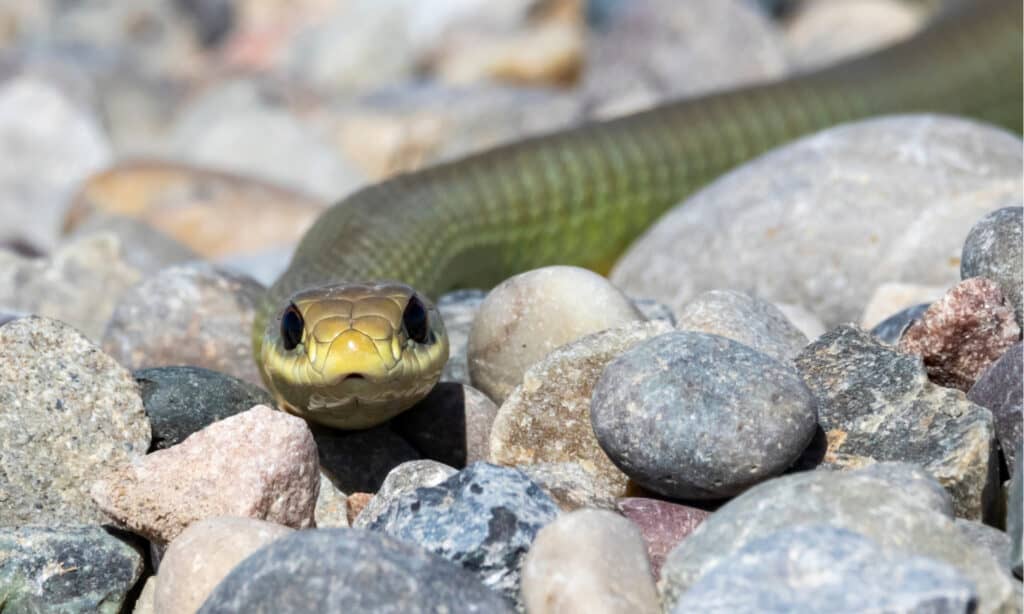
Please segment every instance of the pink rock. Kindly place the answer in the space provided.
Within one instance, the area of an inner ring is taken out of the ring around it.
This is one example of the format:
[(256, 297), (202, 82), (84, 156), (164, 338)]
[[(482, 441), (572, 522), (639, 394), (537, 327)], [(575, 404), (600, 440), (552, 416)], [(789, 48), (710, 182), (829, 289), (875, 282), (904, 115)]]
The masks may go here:
[(259, 405), (243, 413), (221, 420), (194, 434), (178, 445), (152, 453), (114, 470), (106, 478), (94, 484), (91, 493), (94, 500), (106, 514), (129, 529), (159, 544), (168, 543), (195, 521), (218, 516), (242, 516), (264, 520), (295, 528), (312, 527), (319, 486), (319, 470), (316, 444), (308, 427), (302, 419)]
[(679, 543), (696, 529), (712, 513), (701, 509), (654, 499), (635, 497), (617, 499), (616, 505), (622, 514), (639, 526), (647, 549), (652, 571), (656, 579), (660, 577), (660, 570), (668, 553)]
[(905, 331), (897, 346), (900, 352), (921, 355), (931, 381), (939, 385), (967, 391), (987, 368), (1019, 340), (1021, 331), (1015, 321), (1013, 308), (1005, 298), (998, 284), (986, 278), (978, 277), (962, 281), (929, 307), (925, 313)]

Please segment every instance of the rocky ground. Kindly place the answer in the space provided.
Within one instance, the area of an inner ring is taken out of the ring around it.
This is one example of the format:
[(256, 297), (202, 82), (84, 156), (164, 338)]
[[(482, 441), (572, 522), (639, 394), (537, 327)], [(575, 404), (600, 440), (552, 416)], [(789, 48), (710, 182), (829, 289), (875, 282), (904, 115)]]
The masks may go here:
[(253, 308), (317, 213), (338, 197), (376, 179), (532, 134), (637, 110), (667, 99), (778, 77), (910, 35), (921, 25), (925, 3), (816, 1), (790, 12), (756, 0), (506, 0), (298, 0), (192, 0), (76, 3), (0, 1), (0, 497), (0, 610), (15, 612), (134, 612), (435, 611), (466, 612), (1020, 611), (1022, 515), (1022, 144), (1018, 136), (970, 120), (934, 116), (885, 117), (839, 126), (786, 145), (725, 175), (663, 218), (622, 257), (608, 278), (566, 266), (526, 272), (487, 292), (466, 290), (439, 298), (454, 354), (438, 387), (422, 403), (379, 428), (334, 432), (274, 410), (251, 358)]

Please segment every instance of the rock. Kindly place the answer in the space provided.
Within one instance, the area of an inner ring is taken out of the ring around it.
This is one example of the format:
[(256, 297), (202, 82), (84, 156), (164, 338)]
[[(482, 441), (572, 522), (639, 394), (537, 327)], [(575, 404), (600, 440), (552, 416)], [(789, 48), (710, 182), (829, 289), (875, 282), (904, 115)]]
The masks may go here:
[(889, 345), (896, 345), (908, 327), (919, 319), (930, 308), (930, 303), (922, 303), (902, 310), (881, 321), (870, 331), (872, 336)]
[(207, 368), (260, 385), (261, 379), (252, 355), (251, 335), (256, 305), (262, 298), (263, 288), (252, 280), (226, 273), (204, 264), (168, 268), (128, 290), (121, 298), (103, 336), (103, 349), (129, 369), (138, 369), (171, 365), (186, 365)]
[(1012, 567), (1009, 560), (1009, 555), (1011, 547), (1011, 538), (1006, 532), (977, 521), (961, 519), (953, 519), (956, 526), (967, 540), (974, 545), (987, 551), (999, 563), (1001, 568), (1008, 571)]
[(153, 602), (155, 597), (156, 583), (156, 576), (150, 576), (146, 578), (135, 604), (131, 614), (154, 614), (154, 606)]
[(827, 329), (818, 316), (806, 308), (800, 305), (785, 303), (775, 303), (774, 305), (786, 318), (798, 330), (809, 340), (817, 338), (826, 332)]
[(879, 461), (899, 461), (920, 464), (951, 493), (958, 516), (979, 520), (990, 516), (997, 465), (993, 447), (994, 431), (991, 413), (965, 400), (961, 393), (931, 384), (919, 358), (894, 351), (855, 327), (842, 325), (806, 347), (795, 363), (804, 381), (814, 394), (818, 405), (818, 421), (828, 441), (823, 463), (833, 468), (855, 468)]
[(191, 614), (197, 611), (212, 591), (231, 570), (257, 550), (293, 532), (289, 527), (250, 518), (224, 516), (203, 519), (193, 523), (171, 542), (161, 562), (158, 581), (154, 597), (154, 610), (163, 614)]
[(522, 598), (530, 614), (589, 612), (660, 614), (661, 609), (640, 532), (631, 522), (612, 512), (601, 510), (580, 510), (562, 515), (540, 531), (523, 564), (522, 581)]
[(611, 497), (624, 495), (628, 478), (616, 467), (599, 445), (591, 425), (591, 399), (595, 385), (608, 363), (627, 350), (651, 338), (668, 332), (671, 328), (666, 323), (640, 321), (589, 335), (561, 347), (527, 370), (521, 385), (514, 389), (499, 410), (490, 434), (490, 461), (505, 465), (574, 462), (595, 475), (608, 490), (602, 494)]
[(5, 309), (31, 313), (66, 322), (79, 330), (91, 340), (99, 340), (120, 296), (140, 279), (140, 272), (126, 263), (121, 256), (121, 246), (116, 238), (106, 233), (83, 238), (59, 248), (48, 258), (42, 259), (22, 257), (10, 252), (0, 251), (0, 303)]
[(978, 613), (997, 611), (1015, 597), (1011, 579), (988, 553), (965, 539), (948, 514), (938, 509), (933, 493), (942, 490), (919, 467), (903, 465), (881, 465), (853, 471), (812, 471), (792, 474), (757, 485), (721, 507), (670, 553), (663, 568), (659, 586), (666, 611), (672, 611), (685, 593), (720, 563), (752, 542), (781, 530), (809, 524), (823, 524), (861, 534), (887, 551), (931, 558), (950, 564), (974, 582), (980, 600)]
[(742, 288), (767, 301), (801, 304), (818, 315), (829, 328), (858, 318), (874, 289), (883, 282), (912, 280), (920, 284), (950, 286), (959, 281), (959, 255), (969, 226), (985, 212), (1024, 200), (1024, 181), (1021, 177), (1022, 151), (1020, 139), (990, 125), (952, 117), (921, 115), (869, 119), (840, 125), (785, 145), (726, 174), (666, 214), (631, 246), (612, 271), (611, 280), (627, 293), (657, 299), (677, 309), (702, 292), (717, 288)]
[(617, 506), (620, 513), (638, 526), (644, 540), (654, 579), (660, 578), (661, 568), (669, 552), (697, 528), (712, 513), (701, 509), (660, 500), (636, 497), (618, 499)]
[(148, 278), (165, 268), (201, 259), (197, 253), (160, 231), (134, 218), (100, 213), (94, 213), (77, 225), (68, 235), (69, 240), (77, 243), (87, 237), (98, 235), (113, 235), (119, 248), (118, 259)]
[(910, 325), (902, 335), (897, 346), (901, 352), (920, 355), (932, 381), (942, 386), (957, 388), (966, 392), (987, 368), (1020, 339), (1021, 330), (1014, 320), (1013, 308), (1005, 300), (999, 286), (994, 282), (985, 278), (972, 278), (961, 282), (928, 308), (920, 319)]
[(449, 337), (449, 362), (445, 365), (441, 378), (441, 382), (455, 382), (470, 385), (470, 380), (467, 359), (467, 349), (469, 334), (473, 321), (486, 295), (485, 291), (472, 289), (470, 290), (460, 290), (442, 295), (436, 306), (442, 318)]
[(0, 526), (83, 524), (100, 523), (106, 518), (89, 498), (89, 484), (100, 473), (145, 454), (150, 442), (150, 428), (131, 374), (68, 325), (55, 321), (30, 315), (0, 326), (0, 476)]
[(676, 323), (676, 319), (674, 314), (668, 306), (652, 299), (638, 298), (631, 298), (632, 305), (649, 321), (654, 322), (660, 321), (674, 327)]
[(680, 330), (699, 332), (722, 336), (737, 341), (781, 362), (785, 362), (795, 357), (808, 342), (807, 337), (788, 321), (783, 313), (773, 305), (740, 292), (725, 290), (715, 290), (699, 295), (683, 308), (678, 318), (676, 327)]
[(941, 298), (949, 290), (948, 286), (931, 286), (909, 283), (889, 282), (878, 285), (874, 290), (860, 318), (860, 323), (863, 328), (870, 329), (880, 325), (895, 314), (912, 308), (923, 303), (931, 303)]
[(184, 366), (172, 366), (137, 370), (133, 373), (152, 429), (152, 449), (163, 449), (179, 444), (192, 434), (219, 420), (248, 410), (254, 406), (262, 404), (273, 406), (273, 398), (261, 388), (232, 376), (201, 368)]
[(520, 570), (523, 558), (540, 529), (559, 514), (556, 503), (522, 472), (481, 462), (471, 465), (434, 487), (421, 488), (396, 499), (367, 527), (419, 546), (457, 563), (476, 574), (485, 585), (513, 601), (519, 598)]
[(360, 514), (374, 497), (375, 495), (371, 493), (352, 493), (347, 500), (349, 513), (348, 514), (349, 526), (353, 524)]
[(594, 388), (590, 416), (593, 430), (602, 449), (620, 469), (639, 484), (668, 497), (692, 499), (713, 499), (731, 496), (788, 468), (808, 446), (817, 426), (813, 397), (792, 367), (740, 343), (719, 336), (695, 332), (677, 331), (646, 341), (610, 362)]
[(216, 516), (241, 516), (274, 522), (296, 528), (312, 527), (318, 491), (318, 478), (315, 443), (304, 420), (263, 406), (257, 406), (248, 411), (217, 422), (194, 434), (178, 445), (154, 452), (130, 464), (120, 466), (92, 486), (92, 495), (97, 504), (117, 522), (157, 543), (169, 543), (193, 522)]
[(318, 495), (314, 513), (316, 527), (321, 528), (346, 528), (350, 526), (348, 496), (334, 485), (322, 471), (320, 474)]
[(441, 463), (429, 460), (418, 460), (405, 462), (391, 470), (375, 495), (361, 511), (351, 526), (360, 529), (369, 527), (394, 501), (422, 487), (429, 487), (438, 485), (457, 473), (455, 469)]
[(425, 398), (410, 409), (396, 416), (391, 423), (392, 428), (416, 448), (424, 457), (459, 468), (488, 458), (490, 431), (499, 408), (485, 395), (471, 386), (459, 383), (441, 381)]
[(590, 271), (576, 267), (552, 266), (526, 272), (507, 279), (492, 290), (482, 304), (471, 328), (468, 345), (468, 362), (472, 384), (500, 405), (520, 383), (527, 369), (558, 347), (589, 334), (644, 319), (631, 302), (604, 278)]
[(615, 509), (615, 501), (611, 493), (621, 489), (620, 485), (608, 483), (576, 462), (554, 462), (550, 463), (524, 464), (516, 467), (542, 488), (559, 506), (564, 511), (571, 511), (582, 508)]
[(66, 525), (49, 527), (5, 527), (0, 530), (0, 592), (3, 596), (4, 611), (14, 612), (86, 612), (117, 613), (124, 606), (127, 595), (143, 572), (143, 556), (135, 549), (99, 526)]
[[(1010, 564), (1014, 575), (1019, 579), (1024, 578), (1024, 565), (1022, 553), (1022, 539), (1024, 539), (1024, 503), (1024, 480), (1022, 472), (1018, 470), (1014, 474), (1010, 482), (1007, 506), (1007, 532), (1011, 540), (1011, 547), (1009, 555)], [(1022, 448), (1018, 445), (1017, 454), (1022, 454)]]
[(1017, 461), (1016, 452), (1024, 438), (1023, 430), (1024, 398), (1024, 354), (1022, 354), (1022, 343), (1018, 342), (1007, 351), (982, 374), (968, 392), (968, 400), (990, 410), (993, 415), (997, 439), (1006, 459), (1008, 469), (1013, 473), (1016, 473)]
[(1024, 309), (1022, 269), (1022, 243), (1024, 235), (1024, 208), (1019, 206), (1000, 209), (985, 216), (971, 229), (964, 244), (961, 260), (961, 279), (984, 277), (995, 281), (1000, 287), (1004, 295), (1013, 306), (1018, 326), (1024, 327), (1022, 316)]
[(247, 276), (266, 286), (272, 285), (286, 270), (293, 254), (295, 246), (287, 246), (267, 249), (255, 252), (227, 256), (215, 259), (213, 262), (218, 268), (237, 275)]
[(342, 431), (325, 427), (311, 426), (318, 450), (321, 469), (339, 489), (348, 493), (377, 491), (390, 471), (404, 462), (421, 459), (420, 454), (398, 435), (390, 430), (388, 424), (357, 431)]
[(977, 607), (978, 598), (973, 583), (952, 565), (924, 557), (888, 551), (869, 539), (852, 531), (820, 524), (784, 529), (749, 542), (704, 574), (676, 603), (671, 613), (708, 612), (713, 613), (819, 611), (855, 613), (862, 612), (971, 612)]
[(247, 612), (291, 612), (295, 614), (329, 612), (402, 612), (423, 614), (447, 611), (485, 614), (510, 614), (514, 611), (505, 600), (482, 585), (473, 574), (457, 565), (412, 545), (373, 532), (344, 529), (320, 529), (295, 532), (258, 551), (234, 568), (217, 587), (199, 610), (200, 614)]

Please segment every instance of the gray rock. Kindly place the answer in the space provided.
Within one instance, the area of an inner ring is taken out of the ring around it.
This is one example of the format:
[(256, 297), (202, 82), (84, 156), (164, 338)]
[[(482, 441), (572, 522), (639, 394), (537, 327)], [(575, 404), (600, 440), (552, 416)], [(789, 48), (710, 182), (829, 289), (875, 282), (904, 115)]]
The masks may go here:
[(319, 454), (320, 468), (338, 488), (347, 493), (376, 492), (391, 470), (405, 462), (421, 459), (421, 455), (401, 437), (390, 430), (388, 424), (356, 431), (344, 431), (323, 427), (311, 426)]
[(630, 298), (635, 308), (649, 321), (656, 322), (660, 321), (674, 327), (676, 324), (676, 318), (671, 309), (666, 305), (653, 299), (639, 298)]
[(643, 486), (671, 498), (708, 499), (728, 497), (784, 471), (801, 455), (816, 431), (816, 415), (813, 398), (793, 368), (736, 341), (704, 333), (677, 331), (646, 341), (609, 363), (594, 389), (590, 418), (593, 429), (603, 450), (622, 471)]
[(782, 362), (786, 362), (795, 357), (808, 342), (807, 337), (794, 326), (776, 306), (741, 292), (726, 290), (714, 290), (697, 296), (683, 308), (678, 318), (676, 327), (680, 330), (700, 332), (722, 336), (739, 342)]
[(673, 209), (634, 243), (612, 271), (612, 281), (628, 293), (657, 299), (676, 309), (704, 291), (719, 288), (740, 289), (772, 302), (796, 303), (807, 307), (830, 326), (858, 319), (874, 288), (883, 282), (910, 280), (921, 284), (951, 286), (959, 280), (959, 254), (971, 223), (993, 208), (1020, 203), (1024, 196), (1021, 139), (993, 126), (958, 118), (921, 115), (869, 119), (837, 126), (791, 143), (733, 170)]
[(103, 614), (116, 614), (122, 610), (128, 593), (142, 574), (144, 561), (141, 553), (99, 526), (71, 525), (47, 527), (13, 527), (0, 529), (0, 592), (3, 596), (4, 612), (97, 612)]
[(972, 227), (965, 241), (961, 258), (961, 278), (985, 277), (997, 282), (1005, 295), (1013, 305), (1018, 326), (1024, 327), (1022, 320), (1024, 283), (1022, 272), (1024, 233), (1024, 208), (1017, 206), (1003, 208), (988, 214)]
[(801, 375), (818, 402), (818, 419), (828, 441), (823, 462), (832, 468), (853, 468), (877, 461), (900, 461), (920, 464), (941, 482), (952, 495), (957, 515), (974, 519), (991, 519), (993, 499), (998, 478), (998, 466), (993, 444), (995, 434), (991, 412), (965, 400), (962, 393), (932, 384), (919, 357), (899, 353), (854, 326), (847, 325), (836, 328), (808, 346), (795, 361)]
[(511, 606), (500, 596), (484, 587), (474, 575), (457, 565), (412, 545), (372, 532), (348, 529), (322, 529), (295, 532), (259, 550), (234, 568), (214, 590), (198, 612), (205, 614), (248, 612), (253, 614), (343, 612), (403, 612), (428, 614), (446, 611), (497, 614), (513, 612)]
[(1011, 540), (1008, 533), (977, 521), (956, 518), (954, 523), (964, 537), (971, 543), (986, 550), (994, 559), (1000, 563), (1002, 569), (1011, 570), (1010, 559)]
[(200, 259), (199, 255), (191, 249), (142, 221), (128, 217), (94, 212), (77, 225), (69, 236), (73, 240), (103, 233), (114, 234), (120, 245), (120, 259), (144, 275), (153, 275), (164, 268)]
[(353, 528), (363, 529), (369, 526), (391, 505), (394, 500), (413, 492), (418, 488), (436, 486), (458, 472), (454, 468), (431, 460), (418, 460), (403, 463), (390, 471), (374, 497), (363, 509), (352, 524)]
[(318, 528), (350, 527), (349, 515), (348, 495), (336, 487), (325, 474), (321, 471), (316, 506), (314, 512), (315, 523)]
[(441, 296), (436, 306), (442, 318), (449, 337), (449, 360), (442, 371), (441, 382), (456, 382), (468, 385), (471, 384), (467, 360), (467, 348), (469, 333), (474, 319), (486, 295), (484, 290), (469, 289), (456, 291)]
[(425, 398), (410, 409), (396, 416), (391, 422), (392, 428), (409, 442), (425, 457), (459, 468), (488, 458), (489, 436), (498, 408), (485, 394), (466, 384), (441, 381)]
[(871, 334), (883, 342), (890, 345), (895, 345), (909, 326), (919, 319), (930, 308), (930, 303), (922, 303), (902, 310), (888, 317), (870, 330)]
[(1016, 453), (1024, 438), (1024, 415), (1024, 353), (1022, 349), (1022, 342), (1018, 342), (1006, 352), (982, 374), (968, 392), (967, 396), (968, 400), (990, 410), (994, 418), (997, 439), (1006, 459), (1007, 467), (1012, 475), (1017, 472), (1018, 460)]
[(368, 528), (420, 546), (460, 565), (476, 574), (485, 585), (513, 600), (519, 599), (520, 569), (523, 558), (540, 529), (558, 515), (559, 507), (540, 487), (519, 470), (501, 467), (480, 462), (470, 466), (434, 487), (422, 488), (396, 499)]
[[(1012, 569), (1017, 578), (1024, 578), (1024, 548), (1022, 548), (1022, 539), (1024, 539), (1024, 476), (1022, 471), (1016, 471), (1010, 482), (1007, 500), (1007, 531), (1011, 540), (1011, 547), (1009, 557)], [(1018, 443), (1017, 453), (1019, 458), (1024, 452), (1024, 448)]]
[(691, 587), (674, 606), (672, 613), (701, 612), (717, 613), (750, 612), (784, 613), (793, 612), (927, 612), (961, 614), (975, 611), (978, 599), (973, 583), (951, 565), (923, 557), (888, 551), (869, 539), (854, 532), (825, 525), (810, 525), (782, 530), (752, 541), (723, 559)]
[(550, 463), (523, 464), (515, 466), (541, 487), (559, 506), (564, 511), (571, 511), (582, 508), (615, 509), (615, 498), (609, 494), (617, 490), (616, 484), (608, 484), (595, 474), (583, 468), (579, 462), (555, 462)]
[(31, 316), (0, 326), (0, 513), (0, 526), (17, 526), (29, 524), (100, 523), (107, 519), (88, 496), (91, 482), (113, 467), (143, 457), (150, 444), (150, 428), (131, 374), (69, 326), (57, 321)]

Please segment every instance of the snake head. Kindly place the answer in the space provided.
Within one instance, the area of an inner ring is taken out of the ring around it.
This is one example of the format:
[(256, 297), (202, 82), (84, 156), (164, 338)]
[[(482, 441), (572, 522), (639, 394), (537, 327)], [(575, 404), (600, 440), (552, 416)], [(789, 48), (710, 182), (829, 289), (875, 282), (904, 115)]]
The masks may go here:
[(361, 429), (379, 424), (410, 407), (425, 396), (437, 382), (449, 353), (448, 337), (436, 307), (406, 284), (386, 282), (370, 284), (344, 283), (297, 292), (270, 318), (265, 327), (259, 361), (264, 381), (282, 409), (311, 421), (340, 429)]

